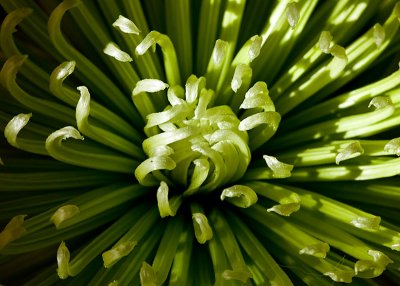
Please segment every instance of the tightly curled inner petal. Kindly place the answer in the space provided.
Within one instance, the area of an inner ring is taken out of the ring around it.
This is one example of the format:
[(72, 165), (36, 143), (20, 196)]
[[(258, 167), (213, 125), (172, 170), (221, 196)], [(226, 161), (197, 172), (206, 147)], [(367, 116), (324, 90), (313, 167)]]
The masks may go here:
[[(240, 122), (235, 113), (227, 106), (221, 106), (209, 107), (210, 102), (214, 100), (215, 93), (205, 88), (204, 78), (198, 78), (192, 75), (188, 80), (185, 87), (185, 99), (182, 98), (181, 92), (174, 87), (168, 90), (169, 105), (160, 112), (147, 115), (147, 124), (145, 128), (152, 135), (143, 142), (143, 147), (149, 158), (136, 169), (135, 174), (140, 183), (145, 183), (144, 174), (154, 182), (163, 177), (173, 178), (169, 182), (176, 186), (183, 185), (187, 195), (200, 191), (211, 191), (217, 187), (238, 179), (243, 175), (251, 159), (247, 133), (239, 128)], [(168, 166), (163, 164), (155, 165), (151, 168), (145, 167), (152, 162), (157, 162), (159, 157), (163, 159), (165, 147), (168, 147), (168, 157), (171, 162)], [(169, 87), (166, 85), (161, 85), (155, 80), (146, 80), (155, 82), (153, 86), (143, 90), (151, 90)], [(140, 81), (134, 90), (135, 96), (141, 96), (137, 90), (141, 90), (145, 81)]]

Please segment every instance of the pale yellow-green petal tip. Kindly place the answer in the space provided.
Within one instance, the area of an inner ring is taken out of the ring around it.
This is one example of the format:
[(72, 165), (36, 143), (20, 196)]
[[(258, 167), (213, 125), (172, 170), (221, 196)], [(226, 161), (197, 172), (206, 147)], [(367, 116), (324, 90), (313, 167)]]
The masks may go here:
[(300, 208), (300, 203), (284, 203), (286, 204), (281, 204), (275, 205), (270, 208), (267, 209), (268, 212), (274, 212), (280, 215), (285, 216), (289, 216), (293, 213), (298, 211)]
[(371, 257), (371, 259), (369, 260), (360, 260), (355, 263), (355, 271), (356, 273), (364, 278), (373, 278), (378, 276), (381, 275), (386, 268), (387, 265), (393, 263), (393, 261), (387, 256), (381, 252), (376, 250), (369, 250), (368, 253)]
[(110, 250), (106, 251), (102, 254), (103, 263), (105, 268), (109, 268), (117, 262), (122, 258), (126, 256), (133, 250), (137, 243), (136, 241), (127, 241), (125, 242), (121, 242), (114, 246)]
[(330, 249), (329, 244), (322, 242), (314, 244), (310, 245), (309, 245), (303, 248), (299, 251), (299, 255), (300, 254), (308, 255), (320, 258), (325, 258)]
[(61, 224), (65, 221), (77, 215), (80, 211), (78, 206), (74, 205), (66, 205), (57, 209), (53, 215), (51, 216), (50, 221), (57, 227), (55, 228), (60, 228)]
[(216, 66), (220, 66), (223, 62), (225, 58), (229, 45), (229, 43), (225, 41), (218, 39), (215, 44), (213, 51), (212, 58), (213, 64)]
[(52, 73), (50, 79), (50, 86), (56, 82), (61, 80), (61, 81), (65, 80), (68, 76), (72, 74), (75, 69), (76, 65), (76, 62), (74, 61), (66, 61), (68, 62), (64, 62), (55, 68)]
[(322, 31), (320, 35), (319, 41), (319, 45), (320, 49), (323, 53), (329, 54), (332, 46), (332, 42), (333, 38), (330, 32), (328, 31)]
[(12, 218), (8, 223), (0, 234), (0, 250), (1, 250), (11, 242), (17, 239), (22, 236), (26, 233), (26, 229), (23, 226), (24, 220), (26, 216), (27, 215), (17, 215)]
[(236, 269), (232, 270), (226, 269), (228, 270), (223, 271), (222, 276), (225, 280), (236, 280), (245, 283), (252, 277), (251, 273), (247, 270), (242, 270)]
[(118, 286), (119, 285), (118, 280), (114, 280), (107, 285), (109, 286)]
[(247, 208), (257, 203), (258, 199), (257, 194), (249, 187), (242, 185), (235, 185), (228, 188), (225, 188), (222, 192), (220, 198), (222, 201), (225, 200), (236, 206), (243, 208)]
[(294, 166), (292, 165), (281, 162), (276, 158), (272, 156), (264, 155), (263, 157), (266, 162), (268, 167), (272, 170), (274, 179), (275, 178), (286, 178), (291, 176), (291, 170), (292, 172)]
[(298, 4), (295, 2), (291, 2), (287, 4), (286, 10), (286, 14), (287, 20), (291, 28), (294, 29), (297, 24), (298, 24), (300, 17), (300, 13), (298, 8)]
[(68, 278), (69, 274), (69, 269), (70, 253), (66, 245), (65, 246), (65, 242), (61, 242), (61, 243), (57, 251), (57, 263), (58, 267), (57, 269), (57, 273), (60, 279), (64, 279)]
[(127, 18), (121, 15), (120, 14), (116, 21), (112, 24), (113, 27), (118, 28), (121, 32), (129, 34), (134, 34), (139, 35), (140, 31), (141, 32), (138, 27), (134, 24), (134, 22)]
[(143, 79), (145, 80), (140, 80), (136, 85), (133, 91), (132, 90), (132, 95), (135, 96), (143, 92), (148, 92), (152, 93), (160, 91), (165, 89), (169, 87), (169, 85), (160, 80), (156, 79)]
[(155, 271), (152, 266), (145, 262), (144, 261), (140, 270), (140, 282), (142, 286), (159, 286), (158, 279)]
[(357, 157), (363, 154), (364, 152), (364, 150), (359, 141), (355, 141), (355, 142), (348, 144), (342, 151), (338, 153), (335, 160), (336, 162), (336, 164), (338, 164), (342, 161)]
[(7, 140), (9, 144), (17, 148), (18, 148), (17, 137), (19, 132), (27, 125), (29, 121), (32, 116), (32, 113), (24, 114), (23, 115), (22, 113), (15, 116), (9, 121), (4, 130), (4, 135)]
[(389, 106), (390, 107), (394, 107), (394, 105), (390, 97), (386, 96), (376, 96), (378, 97), (374, 97), (370, 102), (368, 106), (369, 107), (373, 106), (377, 109), (379, 109), (384, 108)]
[(200, 244), (203, 244), (209, 240), (213, 237), (213, 233), (212, 229), (209, 224), (207, 218), (204, 214), (200, 213), (194, 213), (192, 216), (194, 230), (195, 232), (195, 236), (197, 240)]
[(105, 47), (103, 50), (103, 51), (105, 54), (110, 56), (121, 62), (129, 62), (133, 61), (133, 60), (129, 54), (121, 50), (119, 46), (116, 44), (112, 42), (109, 42)]
[(323, 275), (328, 276), (334, 281), (336, 282), (345, 283), (350, 283), (352, 282), (352, 278), (356, 275), (355, 274), (354, 270), (348, 267), (345, 267), (343, 266), (344, 269), (334, 269), (334, 270), (323, 273)]
[(263, 40), (261, 36), (255, 35), (249, 40), (251, 40), (251, 44), (248, 52), (248, 56), (250, 61), (251, 62), (259, 56), (261, 51), (262, 43)]
[(50, 134), (46, 140), (46, 147), (56, 142), (64, 140), (71, 138), (79, 140), (83, 140), (84, 138), (79, 132), (77, 129), (71, 126), (66, 126)]
[(174, 196), (169, 199), (168, 197), (169, 193), (169, 188), (167, 184), (165, 182), (161, 181), (159, 187), (157, 191), (157, 200), (160, 217), (163, 218), (169, 216), (175, 216), (180, 205), (181, 205), (182, 201), (182, 200), (181, 196)]
[(252, 69), (248, 65), (244, 64), (240, 64), (236, 66), (235, 70), (231, 83), (231, 89), (236, 93), (241, 86), (243, 81), (245, 77), (250, 78), (251, 78), (252, 73)]
[(378, 216), (373, 216), (369, 217), (358, 217), (355, 219), (351, 221), (351, 224), (359, 228), (366, 229), (374, 230), (378, 230), (380, 226), (381, 218)]
[(400, 136), (399, 138), (395, 138), (389, 141), (384, 147), (384, 151), (390, 154), (394, 154), (398, 156), (400, 156)]

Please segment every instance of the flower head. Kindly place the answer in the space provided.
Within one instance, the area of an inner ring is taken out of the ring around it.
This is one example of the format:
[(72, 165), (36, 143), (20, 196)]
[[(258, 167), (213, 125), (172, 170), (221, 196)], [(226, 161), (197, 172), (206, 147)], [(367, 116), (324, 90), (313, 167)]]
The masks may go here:
[(398, 207), (400, 203), (400, 133), (400, 89), (399, 52), (400, 4), (393, 1), (304, 1), (209, 0), (89, 1), (72, 0), (48, 1), (2, 0), (0, 4), (6, 13), (0, 32), (1, 89), (0, 100), (0, 125), (5, 137), (0, 142), (0, 225), (0, 281), (12, 285), (57, 285), (64, 282), (79, 285), (277, 285), (331, 285), (335, 282), (362, 284), (368, 279), (399, 279), (400, 224)]

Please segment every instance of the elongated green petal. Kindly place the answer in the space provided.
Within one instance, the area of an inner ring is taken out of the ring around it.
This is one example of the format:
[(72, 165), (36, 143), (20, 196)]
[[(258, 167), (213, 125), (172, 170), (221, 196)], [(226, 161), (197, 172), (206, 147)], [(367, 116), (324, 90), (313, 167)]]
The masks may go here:
[(62, 141), (71, 138), (77, 140), (81, 140), (85, 139), (81, 135), (78, 130), (70, 126), (67, 126), (50, 134), (46, 141), (46, 149), (50, 155), (58, 160), (71, 164), (86, 167), (103, 170), (118, 172), (131, 173), (136, 168), (137, 164), (135, 160), (126, 158), (116, 154), (114, 155), (106, 151), (105, 152), (95, 153), (91, 152), (89, 153), (81, 151), (79, 147), (73, 145), (69, 147), (63, 146)]
[(174, 46), (169, 37), (156, 31), (151, 31), (136, 48), (136, 53), (139, 55), (143, 55), (148, 49), (156, 44), (160, 45), (163, 53), (164, 59), (164, 65), (165, 67), (167, 80), (170, 85), (180, 84), (181, 80), (179, 70), (179, 66)]
[(100, 143), (125, 153), (136, 159), (143, 159), (142, 150), (138, 147), (127, 140), (118, 136), (113, 133), (101, 128), (94, 126), (89, 123), (90, 107), (90, 94), (87, 88), (83, 86), (77, 88), (80, 91), (81, 95), (76, 107), (76, 121), (79, 129), (83, 134)]
[(32, 110), (46, 115), (51, 118), (55, 119), (68, 124), (72, 124), (71, 110), (67, 107), (44, 99), (34, 97), (26, 92), (17, 84), (16, 79), (17, 73), (19, 69), (24, 63), (27, 57), (27, 56), (18, 55), (14, 55), (8, 59), (6, 63), (4, 64), (0, 73), (0, 80), (2, 84), (18, 101)]
[(108, 77), (95, 65), (71, 45), (65, 39), (61, 31), (61, 21), (65, 13), (69, 10), (81, 4), (81, 1), (71, 0), (67, 0), (60, 3), (52, 13), (48, 23), (49, 35), (54, 46), (69, 60), (75, 60), (77, 64), (78, 68), (77, 72), (95, 86), (101, 83), (100, 91), (105, 100), (119, 109), (127, 117), (133, 119), (133, 121), (140, 121), (139, 116), (129, 103), (128, 99)]

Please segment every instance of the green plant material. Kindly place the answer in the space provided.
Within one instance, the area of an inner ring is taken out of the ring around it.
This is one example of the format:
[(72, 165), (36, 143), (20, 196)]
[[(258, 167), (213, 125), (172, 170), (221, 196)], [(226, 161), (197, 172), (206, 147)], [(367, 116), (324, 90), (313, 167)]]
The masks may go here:
[(398, 282), (400, 265), (400, 223), (398, 207), (400, 202), (400, 142), (398, 129), (400, 120), (400, 2), (368, 0), (334, 1), (181, 0), (56, 1), (2, 0), (0, 4), (3, 16), (0, 32), (0, 130), (4, 135), (0, 142), (0, 280), (7, 285), (172, 285), (331, 285), (336, 282), (357, 285), (392, 284)]

